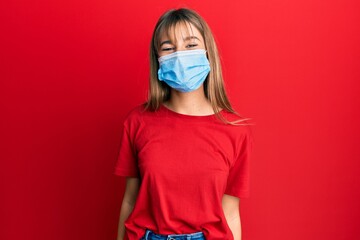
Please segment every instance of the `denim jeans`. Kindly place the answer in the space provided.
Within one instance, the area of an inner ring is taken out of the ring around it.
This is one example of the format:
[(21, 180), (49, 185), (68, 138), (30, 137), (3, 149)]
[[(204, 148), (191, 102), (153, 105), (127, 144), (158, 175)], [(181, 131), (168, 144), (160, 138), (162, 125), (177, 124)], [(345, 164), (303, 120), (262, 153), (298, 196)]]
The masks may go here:
[(205, 240), (204, 234), (202, 232), (198, 232), (186, 234), (172, 234), (168, 235), (156, 234), (152, 231), (148, 229), (147, 229), (144, 236), (139, 240)]

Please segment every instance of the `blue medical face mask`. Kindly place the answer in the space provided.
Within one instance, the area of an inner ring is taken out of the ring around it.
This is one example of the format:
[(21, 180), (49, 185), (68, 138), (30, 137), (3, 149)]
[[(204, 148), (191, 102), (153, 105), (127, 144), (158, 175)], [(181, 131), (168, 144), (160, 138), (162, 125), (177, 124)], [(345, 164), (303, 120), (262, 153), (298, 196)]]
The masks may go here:
[(178, 51), (158, 58), (159, 63), (158, 78), (161, 81), (163, 81), (172, 88), (182, 92), (190, 92), (195, 90), (199, 88), (205, 80), (207, 76), (210, 71), (210, 67), (209, 62), (206, 56), (206, 51), (203, 49), (197, 49), (193, 50)]

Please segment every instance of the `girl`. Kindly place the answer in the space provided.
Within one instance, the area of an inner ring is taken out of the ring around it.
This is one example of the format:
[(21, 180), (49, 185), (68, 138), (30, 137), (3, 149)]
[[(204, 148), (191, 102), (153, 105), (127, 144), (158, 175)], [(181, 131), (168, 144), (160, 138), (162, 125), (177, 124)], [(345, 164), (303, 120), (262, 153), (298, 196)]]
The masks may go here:
[(225, 93), (217, 47), (208, 25), (196, 12), (188, 9), (179, 9), (166, 12), (158, 21), (153, 32), (150, 50), (150, 86), (148, 102), (132, 110), (124, 121), (121, 145), (115, 174), (126, 177), (126, 187), (121, 208), (118, 232), (118, 240), (151, 240), (190, 239), (225, 240), (241, 240), (241, 224), (239, 212), (239, 199), (249, 197), (249, 158), (252, 147), (252, 134), (247, 120), (234, 112)]

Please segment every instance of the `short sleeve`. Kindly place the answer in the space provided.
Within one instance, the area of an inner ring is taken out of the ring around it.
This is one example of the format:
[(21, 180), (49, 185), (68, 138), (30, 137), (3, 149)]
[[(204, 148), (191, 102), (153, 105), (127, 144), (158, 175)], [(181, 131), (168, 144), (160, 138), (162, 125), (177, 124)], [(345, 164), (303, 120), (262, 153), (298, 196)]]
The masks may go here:
[(131, 141), (128, 130), (127, 131), (126, 125), (123, 125), (120, 148), (115, 169), (114, 174), (119, 176), (138, 177), (139, 177), (139, 173), (137, 163), (137, 158), (135, 153), (135, 149), (133, 145), (133, 141)]
[(252, 136), (249, 130), (244, 136), (241, 142), (240, 141), (240, 146), (238, 146), (240, 150), (236, 159), (234, 163), (230, 169), (227, 183), (225, 193), (226, 194), (240, 198), (248, 198), (250, 195), (250, 181), (249, 183), (250, 177), (250, 156), (252, 151), (253, 145), (253, 141)]

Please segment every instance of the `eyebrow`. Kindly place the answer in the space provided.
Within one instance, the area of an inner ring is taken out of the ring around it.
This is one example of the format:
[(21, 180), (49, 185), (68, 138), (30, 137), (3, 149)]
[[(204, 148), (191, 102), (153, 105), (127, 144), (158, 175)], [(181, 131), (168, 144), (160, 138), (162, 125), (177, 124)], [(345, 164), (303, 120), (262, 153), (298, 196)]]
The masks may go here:
[[(196, 39), (200, 41), (200, 39), (198, 37), (194, 36), (189, 36), (187, 37), (183, 40), (188, 41), (192, 39)], [(171, 44), (171, 41), (170, 40), (166, 40), (162, 42), (161, 41), (160, 47), (165, 44)]]

